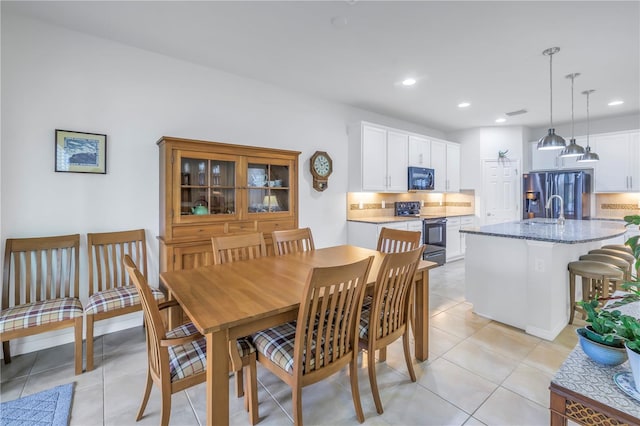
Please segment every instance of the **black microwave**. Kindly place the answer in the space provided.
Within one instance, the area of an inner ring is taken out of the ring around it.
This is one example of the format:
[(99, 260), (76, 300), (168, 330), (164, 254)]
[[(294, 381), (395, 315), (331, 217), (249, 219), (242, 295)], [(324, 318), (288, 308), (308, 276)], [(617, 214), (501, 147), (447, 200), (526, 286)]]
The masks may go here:
[(408, 191), (429, 190), (434, 190), (435, 177), (434, 174), (434, 169), (428, 168), (412, 167), (408, 167)]

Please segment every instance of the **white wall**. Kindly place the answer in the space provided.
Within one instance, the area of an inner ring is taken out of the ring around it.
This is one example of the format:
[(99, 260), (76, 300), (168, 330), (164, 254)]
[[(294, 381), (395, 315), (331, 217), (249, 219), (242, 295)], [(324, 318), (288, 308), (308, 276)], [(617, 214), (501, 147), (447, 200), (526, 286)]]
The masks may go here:
[[(346, 127), (350, 121), (365, 120), (439, 137), (443, 136), (442, 132), (285, 90), (269, 85), (145, 51), (4, 13), (2, 17), (1, 112), (1, 187), (0, 231), (2, 242), (8, 237), (48, 236), (79, 232), (82, 236), (81, 259), (81, 300), (86, 301), (86, 233), (138, 228), (146, 228), (149, 252), (150, 283), (158, 283), (158, 150), (155, 142), (163, 135), (303, 151), (300, 157), (299, 225), (312, 227), (317, 247), (346, 243), (347, 141)], [(107, 175), (54, 173), (54, 134), (55, 128), (108, 134)], [(308, 160), (315, 150), (326, 150), (333, 157), (334, 169), (327, 191), (320, 193), (312, 189)], [(38, 345), (20, 346), (16, 352), (38, 349)], [(71, 333), (66, 333), (54, 342), (71, 341)]]

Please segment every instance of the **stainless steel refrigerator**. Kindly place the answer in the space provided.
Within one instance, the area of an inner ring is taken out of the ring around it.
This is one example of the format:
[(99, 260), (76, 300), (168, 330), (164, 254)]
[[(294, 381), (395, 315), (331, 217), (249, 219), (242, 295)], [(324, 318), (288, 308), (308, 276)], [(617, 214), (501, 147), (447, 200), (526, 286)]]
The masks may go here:
[(560, 203), (558, 199), (554, 198), (549, 209), (544, 208), (550, 196), (556, 194), (562, 196), (564, 207), (564, 215), (566, 219), (590, 219), (592, 174), (590, 170), (565, 170), (563, 171), (549, 171), (531, 172), (523, 175), (523, 218), (557, 218), (560, 211)]

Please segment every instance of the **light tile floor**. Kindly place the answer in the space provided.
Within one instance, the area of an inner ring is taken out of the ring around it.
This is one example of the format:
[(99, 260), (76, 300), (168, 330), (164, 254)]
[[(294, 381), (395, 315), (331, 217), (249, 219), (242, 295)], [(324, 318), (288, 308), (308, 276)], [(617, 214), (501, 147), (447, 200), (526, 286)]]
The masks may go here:
[[(569, 326), (552, 342), (545, 341), (513, 328), (476, 316), (464, 298), (464, 261), (456, 261), (431, 271), (430, 307), (431, 317), (429, 360), (421, 363), (414, 361), (417, 383), (410, 382), (399, 341), (389, 347), (387, 361), (377, 365), (379, 387), (385, 411), (381, 416), (376, 413), (370, 390), (366, 367), (359, 369), (359, 381), (366, 425), (549, 425), (548, 403), (550, 379), (577, 342), (573, 326)], [(158, 424), (160, 416), (160, 394), (154, 386), (143, 420), (136, 424), (135, 418), (145, 384), (146, 354), (143, 328), (139, 327), (96, 338), (96, 370), (75, 377), (73, 365), (73, 345), (69, 344), (14, 357), (12, 364), (1, 366), (0, 400), (6, 401), (70, 382), (76, 382), (71, 421), (72, 425), (107, 425)], [(351, 397), (347, 369), (326, 380), (303, 389), (304, 420), (306, 424), (357, 424)], [(288, 387), (258, 365), (260, 425), (292, 424), (291, 394)], [(173, 395), (170, 424), (179, 425), (203, 425), (206, 419), (205, 388), (203, 384)], [(243, 401), (234, 397), (230, 381), (230, 423), (248, 425), (248, 415), (243, 408)]]

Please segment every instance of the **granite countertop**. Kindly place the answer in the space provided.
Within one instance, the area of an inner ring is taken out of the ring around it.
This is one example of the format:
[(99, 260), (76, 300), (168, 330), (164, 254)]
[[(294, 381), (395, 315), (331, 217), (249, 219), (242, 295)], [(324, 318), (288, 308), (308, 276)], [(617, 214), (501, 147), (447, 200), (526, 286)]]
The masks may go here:
[(566, 220), (564, 227), (557, 225), (555, 219), (543, 219), (538, 218), (476, 227), (463, 227), (460, 232), (465, 233), (510, 238), (572, 244), (603, 240), (623, 235), (627, 232), (624, 224), (607, 221), (575, 220)]
[(434, 218), (451, 217), (472, 216), (475, 214), (471, 213), (469, 214), (425, 214), (418, 217), (398, 216), (368, 217), (349, 219), (347, 221), (354, 222), (358, 222), (378, 224), (412, 221)]

